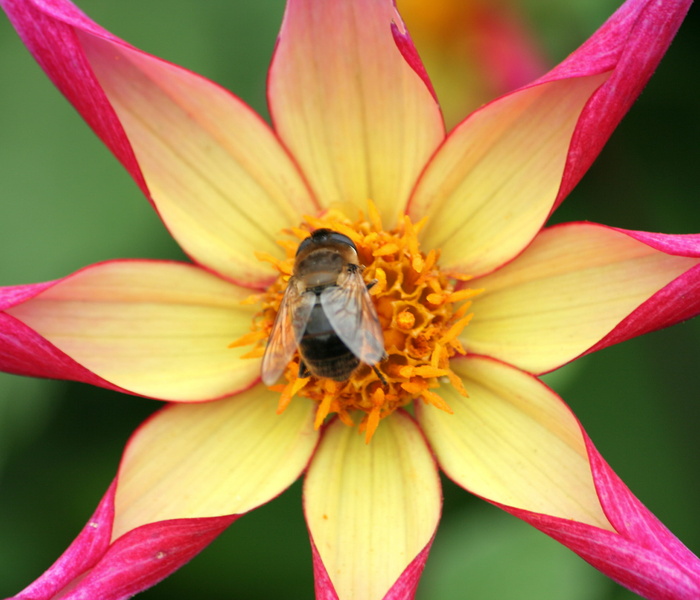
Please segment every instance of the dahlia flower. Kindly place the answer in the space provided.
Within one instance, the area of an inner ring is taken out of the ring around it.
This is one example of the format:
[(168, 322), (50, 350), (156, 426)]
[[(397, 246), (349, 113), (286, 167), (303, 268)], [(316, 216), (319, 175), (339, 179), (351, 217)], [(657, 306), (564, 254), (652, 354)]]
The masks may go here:
[[(317, 598), (413, 598), (442, 511), (439, 468), (458, 485), (547, 533), (617, 582), (648, 598), (700, 597), (700, 561), (641, 504), (605, 462), (567, 405), (537, 378), (582, 355), (696, 315), (700, 309), (700, 237), (624, 230), (586, 222), (543, 227), (549, 216), (580, 180), (659, 62), (688, 9), (690, 1), (628, 0), (587, 42), (546, 75), (474, 111), (447, 136), (429, 77), (391, 0), (288, 0), (269, 76), (270, 127), (232, 94), (199, 76), (140, 51), (97, 25), (67, 0), (0, 0), (0, 4), (42, 68), (129, 172), (192, 262), (117, 260), (91, 265), (57, 280), (1, 289), (0, 368), (11, 373), (75, 380), (167, 402), (129, 439), (116, 478), (82, 532), (54, 565), (15, 599), (127, 598), (163, 579), (198, 553), (237, 518), (276, 497), (302, 474)], [(374, 370), (362, 365), (345, 381), (301, 376), (299, 357), (293, 356), (278, 382), (268, 387), (260, 381), (260, 358), (291, 274), (298, 243), (319, 227), (345, 234), (356, 246), (381, 325), (387, 357)]]

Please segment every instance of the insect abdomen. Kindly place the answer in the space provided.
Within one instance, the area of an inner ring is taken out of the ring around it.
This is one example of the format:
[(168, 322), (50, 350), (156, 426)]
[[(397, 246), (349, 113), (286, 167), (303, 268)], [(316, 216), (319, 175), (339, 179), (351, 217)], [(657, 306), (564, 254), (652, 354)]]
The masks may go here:
[(347, 347), (340, 339), (331, 326), (318, 299), (313, 308), (304, 333), (299, 343), (299, 349), (301, 356), (310, 372), (317, 377), (324, 377), (344, 382), (357, 367), (360, 361)]

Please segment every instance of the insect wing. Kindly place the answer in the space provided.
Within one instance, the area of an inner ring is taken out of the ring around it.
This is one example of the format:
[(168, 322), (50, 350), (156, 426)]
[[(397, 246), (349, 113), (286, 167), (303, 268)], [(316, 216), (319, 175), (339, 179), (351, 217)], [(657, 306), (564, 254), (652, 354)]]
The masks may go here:
[(327, 288), (321, 293), (321, 302), (325, 313), (336, 334), (352, 353), (363, 362), (369, 365), (373, 365), (380, 361), (385, 355), (383, 331), (371, 298), (364, 281), (359, 271), (350, 272), (339, 285)]
[(315, 294), (311, 292), (302, 293), (300, 288), (294, 279), (290, 279), (270, 334), (263, 358), (262, 365), (262, 379), (265, 385), (273, 385), (280, 377), (289, 363), (296, 348), (303, 335), (312, 309), (315, 303)]

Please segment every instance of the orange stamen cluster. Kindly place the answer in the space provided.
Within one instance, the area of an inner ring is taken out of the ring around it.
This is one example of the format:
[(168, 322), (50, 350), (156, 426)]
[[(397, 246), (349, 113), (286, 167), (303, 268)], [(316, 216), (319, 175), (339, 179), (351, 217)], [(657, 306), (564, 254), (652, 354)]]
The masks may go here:
[(250, 299), (262, 303), (262, 309), (256, 316), (251, 333), (231, 344), (237, 346), (257, 343), (256, 348), (245, 356), (257, 357), (262, 355), (294, 264), (294, 258), (299, 242), (317, 228), (328, 228), (348, 236), (356, 245), (366, 283), (376, 282), (370, 289), (383, 330), (387, 358), (376, 365), (385, 381), (381, 380), (373, 368), (363, 364), (344, 382), (312, 377), (298, 378), (299, 358), (296, 354), (283, 375), (286, 382), (271, 387), (281, 393), (277, 412), (282, 412), (295, 396), (307, 397), (318, 403), (315, 425), (319, 428), (330, 414), (335, 413), (346, 425), (355, 425), (351, 413), (358, 411), (365, 413), (358, 426), (369, 442), (381, 419), (416, 399), (451, 413), (449, 406), (434, 390), (447, 381), (462, 394), (466, 392), (459, 377), (450, 370), (449, 360), (453, 355), (466, 353), (458, 337), (470, 320), (470, 299), (480, 291), (461, 287), (468, 277), (441, 272), (438, 266), (439, 252), (433, 249), (425, 255), (420, 251), (417, 235), (423, 223), (413, 224), (407, 215), (393, 231), (384, 231), (377, 209), (371, 204), (367, 216), (352, 222), (340, 213), (330, 211), (321, 218), (307, 217), (303, 226), (285, 231), (297, 239), (279, 242), (288, 254), (284, 261), (265, 254), (257, 257), (273, 264), (280, 273), (278, 280), (264, 293)]

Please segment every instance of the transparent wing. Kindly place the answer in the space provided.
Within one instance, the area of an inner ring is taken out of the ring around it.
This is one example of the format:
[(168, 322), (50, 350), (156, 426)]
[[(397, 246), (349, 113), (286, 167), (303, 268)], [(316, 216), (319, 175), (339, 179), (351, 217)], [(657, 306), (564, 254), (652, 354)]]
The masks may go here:
[(310, 314), (315, 302), (315, 294), (311, 292), (303, 292), (295, 279), (290, 279), (270, 334), (263, 358), (261, 371), (264, 384), (269, 386), (275, 384), (289, 363), (305, 330)]
[(339, 281), (339, 285), (327, 288), (321, 293), (321, 302), (325, 313), (336, 334), (354, 355), (367, 365), (373, 365), (379, 362), (385, 355), (383, 332), (372, 300), (365, 283), (359, 271), (351, 271)]

